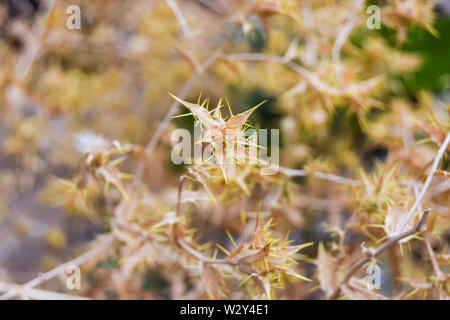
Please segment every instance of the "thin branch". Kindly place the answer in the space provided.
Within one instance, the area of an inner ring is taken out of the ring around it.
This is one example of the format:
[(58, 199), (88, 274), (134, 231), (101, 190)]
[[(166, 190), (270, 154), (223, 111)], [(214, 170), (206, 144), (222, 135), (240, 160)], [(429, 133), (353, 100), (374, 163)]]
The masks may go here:
[(177, 19), (178, 23), (179, 24), (182, 31), (186, 37), (190, 37), (192, 34), (192, 32), (183, 14), (178, 6), (175, 1), (176, 0), (166, 0), (166, 2), (174, 14)]
[(354, 281), (356, 279), (352, 279), (352, 280), (348, 282), (348, 286), (351, 288), (361, 292), (365, 294), (373, 299), (382, 300), (388, 300), (388, 298), (383, 295), (380, 294), (370, 290), (367, 288), (359, 284)]
[(45, 33), (47, 20), (49, 18), (55, 3), (55, 0), (48, 0), (43, 3), (43, 7), (46, 8), (45, 12), (39, 17), (37, 22), (33, 25), (32, 29), (28, 34), (26, 38), (27, 45), (23, 53), (19, 58), (15, 66), (14, 70), (16, 79), (20, 82), (24, 80), (27, 76), (33, 64), (41, 49), (42, 43), (41, 39)]
[(109, 235), (107, 240), (103, 244), (88, 251), (82, 255), (59, 266), (47, 272), (41, 274), (37, 277), (29, 281), (21, 286), (15, 287), (8, 292), (0, 296), (0, 300), (4, 300), (9, 299), (17, 295), (19, 292), (18, 287), (22, 290), (26, 291), (39, 285), (65, 272), (68, 267), (74, 265), (81, 265), (97, 256), (101, 253), (109, 249), (115, 243), (115, 239)]
[[(342, 68), (340, 60), (340, 53), (343, 46), (347, 40), (353, 29), (356, 24), (358, 18), (357, 15), (354, 15), (343, 25), (338, 34), (335, 40), (332, 50), (332, 57), (333, 65), (337, 76), (340, 80), (342, 77)], [(358, 0), (356, 3), (356, 10), (360, 10), (365, 0)]]
[[(305, 78), (313, 88), (320, 92), (322, 92), (332, 96), (342, 96), (347, 94), (349, 89), (346, 87), (339, 88), (331, 86), (322, 81), (316, 74), (301, 66), (280, 56), (255, 53), (240, 53), (236, 54), (228, 54), (223, 57), (228, 60), (257, 61), (268, 61), (283, 64), (285, 65)], [(351, 91), (355, 92), (367, 90), (377, 84), (381, 79), (380, 75), (360, 82), (357, 84), (350, 84), (351, 88)]]
[(301, 10), (302, 16), (304, 23), (306, 29), (310, 35), (306, 37), (306, 56), (303, 60), (305, 64), (311, 67), (317, 64), (317, 42), (312, 30), (314, 29), (315, 22), (314, 13), (311, 5), (311, 1), (307, 0), (305, 1), (301, 1)]
[(220, 264), (235, 265), (238, 263), (231, 261), (229, 261), (225, 259), (213, 259), (205, 257), (199, 252), (193, 248), (188, 245), (182, 238), (178, 238), (177, 240), (179, 240), (177, 242), (179, 245), (181, 247), (189, 254), (193, 257), (200, 261), (204, 263), (215, 264)]
[[(212, 259), (204, 257), (202, 254), (193, 248), (180, 237), (178, 233), (178, 222), (176, 221), (173, 225), (173, 234), (176, 244), (193, 257), (205, 263), (226, 264), (231, 265), (235, 263), (222, 259)], [(150, 234), (146, 231), (142, 229), (137, 226), (130, 224), (122, 219), (116, 219), (112, 220), (111, 224), (123, 229), (139, 237), (143, 241), (149, 240), (151, 241), (155, 240), (155, 236)], [(181, 197), (183, 188), (186, 178), (182, 175), (178, 188), (178, 195), (176, 207), (176, 217), (178, 219), (181, 205)]]
[[(174, 229), (173, 232), (175, 243), (191, 256), (204, 263), (217, 264), (235, 265), (238, 263), (231, 261), (224, 259), (213, 259), (205, 257), (202, 253), (196, 250), (186, 243), (182, 237), (178, 233), (178, 222), (175, 222), (173, 226)], [(184, 184), (187, 177), (181, 176), (178, 188), (178, 192), (176, 210), (176, 217), (179, 217), (181, 204), (181, 198)]]
[(332, 59), (335, 72), (338, 78), (342, 80), (342, 66), (340, 60), (340, 52), (357, 21), (357, 17), (352, 17), (347, 23), (343, 25), (336, 39), (332, 49)]
[(416, 211), (422, 203), (422, 202), (427, 191), (438, 168), (440, 162), (450, 142), (450, 131), (446, 137), (443, 143), (435, 156), (434, 161), (429, 174), (425, 182), (419, 195), (410, 210), (405, 217), (403, 221), (400, 225), (399, 231), (402, 231), (408, 225), (409, 221), (413, 218)]
[(347, 178), (328, 173), (325, 173), (317, 171), (312, 171), (297, 169), (293, 169), (281, 167), (279, 167), (279, 171), (284, 175), (293, 177), (296, 176), (305, 176), (312, 175), (320, 179), (321, 179), (338, 183), (348, 185), (352, 185), (356, 186), (360, 185), (360, 181)]
[(193, 0), (202, 6), (206, 8), (216, 14), (220, 16), (224, 16), (226, 13), (224, 9), (224, 8), (217, 6), (217, 3), (213, 2), (214, 1), (202, 0)]
[(425, 238), (425, 244), (432, 263), (433, 269), (435, 274), (437, 278), (444, 279), (445, 279), (445, 277), (439, 266), (438, 262), (437, 261), (433, 250), (430, 241), (430, 237), (428, 234)]
[(79, 296), (61, 293), (54, 292), (40, 289), (30, 288), (20, 288), (15, 284), (11, 284), (4, 282), (0, 281), (0, 291), (6, 292), (10, 292), (14, 290), (18, 290), (18, 295), (25, 299), (44, 300), (89, 300), (88, 298)]
[(372, 259), (377, 257), (390, 247), (397, 243), (399, 241), (416, 233), (424, 230), (425, 223), (428, 216), (432, 209), (427, 208), (424, 212), (418, 224), (413, 228), (409, 230), (397, 235), (390, 238), (386, 241), (379, 247), (373, 251), (369, 251), (366, 255), (354, 264), (346, 274), (341, 282), (330, 297), (330, 299), (337, 299), (341, 290), (342, 285), (346, 284), (359, 269), (361, 267), (372, 260)]

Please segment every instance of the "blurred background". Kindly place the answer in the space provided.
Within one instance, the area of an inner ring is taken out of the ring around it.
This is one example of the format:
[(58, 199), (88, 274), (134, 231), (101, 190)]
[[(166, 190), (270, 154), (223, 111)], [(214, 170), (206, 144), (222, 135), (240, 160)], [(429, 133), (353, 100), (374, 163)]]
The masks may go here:
[[(247, 17), (244, 24), (239, 22), (249, 4), (244, 1), (183, 0), (177, 2), (189, 25), (189, 35), (184, 34), (172, 10), (165, 1), (151, 0), (1, 0), (0, 9), (0, 280), (21, 283), (81, 253), (96, 235), (108, 231), (111, 206), (101, 194), (95, 194), (89, 203), (78, 204), (65, 198), (57, 179), (71, 179), (79, 172), (83, 157), (74, 146), (74, 134), (87, 129), (112, 140), (144, 146), (154, 134), (173, 101), (168, 93), (178, 93), (197, 66), (213, 55), (226, 40), (226, 52), (268, 53), (283, 56), (294, 39), (302, 53), (295, 60), (325, 78), (330, 69), (330, 56), (338, 25), (346, 21), (350, 0), (338, 5), (325, 1), (292, 1), (303, 11), (292, 10), (289, 18), (275, 17), (268, 23), (269, 9)], [(300, 168), (318, 157), (343, 174), (353, 175), (352, 169), (360, 165), (370, 173), (376, 161), (384, 161), (391, 151), (389, 144), (366, 133), (365, 123), (374, 115), (365, 107), (343, 99), (335, 100), (315, 94), (309, 89), (299, 94), (292, 90), (298, 82), (298, 75), (278, 65), (267, 63), (249, 63), (220, 60), (194, 84), (185, 100), (196, 101), (200, 93), (214, 104), (220, 97), (227, 97), (234, 111), (240, 112), (267, 99), (266, 104), (257, 110), (252, 120), (262, 128), (282, 128), (282, 162), (286, 167)], [(434, 7), (434, 34), (419, 25), (408, 25), (404, 39), (399, 41), (397, 32), (386, 22), (379, 31), (366, 29), (363, 13), (342, 55), (345, 79), (365, 79), (380, 73), (387, 76), (372, 97), (379, 103), (366, 102), (384, 109), (396, 96), (415, 110), (426, 103), (432, 103), (441, 122), (448, 123), (448, 110), (443, 105), (450, 102), (450, 1), (439, 1)], [(173, 120), (154, 152), (144, 180), (152, 192), (159, 194), (173, 190), (183, 169), (170, 163), (170, 128), (191, 126), (192, 116)], [(329, 220), (329, 211), (318, 206), (302, 211), (307, 228), (293, 228), (292, 237), (298, 241), (325, 241), (330, 238), (321, 223)], [(81, 30), (70, 30), (66, 27), (67, 9), (71, 4), (81, 7)], [(308, 27), (308, 8), (302, 7), (306, 2), (315, 14), (316, 29)], [(136, 164), (131, 161), (124, 163), (128, 173), (133, 174)], [(351, 61), (356, 58), (363, 62), (364, 71)], [(300, 177), (297, 182), (301, 185), (306, 182)], [(316, 248), (308, 252), (314, 257)], [(386, 2), (368, 1), (382, 5)], [(299, 27), (295, 19), (302, 19)]]

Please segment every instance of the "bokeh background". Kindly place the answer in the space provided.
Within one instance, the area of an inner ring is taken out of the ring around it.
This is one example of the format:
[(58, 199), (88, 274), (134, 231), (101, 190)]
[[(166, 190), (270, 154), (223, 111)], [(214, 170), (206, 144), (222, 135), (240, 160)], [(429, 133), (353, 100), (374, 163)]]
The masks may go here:
[[(95, 236), (108, 230), (108, 218), (112, 213), (108, 200), (100, 195), (94, 196), (90, 205), (67, 204), (55, 180), (73, 178), (78, 172), (83, 158), (74, 146), (74, 134), (87, 129), (110, 139), (145, 146), (152, 136), (173, 102), (168, 92), (177, 94), (198, 64), (214, 54), (226, 38), (230, 38), (226, 52), (266, 52), (283, 55), (297, 31), (292, 21), (276, 17), (271, 23), (270, 34), (266, 33), (262, 20), (255, 16), (249, 18), (249, 30), (245, 32), (229, 21), (240, 12), (243, 1), (178, 1), (193, 34), (186, 38), (166, 1), (148, 0), (55, 0), (1, 0), (0, 8), (0, 280), (21, 283), (81, 253)], [(286, 166), (300, 168), (314, 158), (337, 159), (333, 164), (345, 175), (358, 165), (371, 172), (375, 161), (384, 161), (389, 154), (389, 147), (366, 135), (356, 112), (341, 101), (328, 103), (307, 93), (299, 97), (285, 93), (295, 85), (295, 75), (278, 66), (266, 63), (247, 65), (222, 61), (217, 63), (195, 83), (186, 100), (195, 101), (200, 93), (214, 101), (226, 96), (236, 113), (267, 99), (266, 104), (257, 110), (252, 120), (263, 128), (282, 128), (282, 148), (291, 152), (280, 157)], [(435, 35), (417, 25), (408, 26), (406, 40), (399, 44), (396, 31), (383, 23), (381, 30), (369, 30), (361, 26), (351, 34), (349, 55), (373, 39), (372, 54), (379, 48), (383, 61), (363, 52), (366, 70), (383, 70), (387, 76), (381, 96), (386, 101), (397, 96), (417, 109), (430, 98), (444, 124), (449, 118), (444, 102), (450, 102), (450, 1), (441, 1), (435, 5)], [(171, 163), (169, 133), (165, 133), (153, 154), (144, 180), (156, 195), (172, 192), (183, 169)], [(299, 225), (308, 225), (292, 229), (292, 237), (298, 242), (330, 240), (322, 223), (329, 220), (329, 211), (319, 203), (303, 210)], [(81, 30), (66, 29), (67, 7), (73, 4), (80, 5), (82, 19)], [(310, 37), (318, 37), (346, 17), (339, 11), (332, 17), (328, 11), (316, 17), (325, 29)], [(167, 283), (157, 272), (148, 271), (148, 282), (158, 287), (162, 297)], [(324, 36), (324, 42), (317, 42), (320, 59), (330, 53), (332, 42)], [(190, 127), (193, 117), (174, 119), (169, 128)], [(225, 233), (205, 230), (204, 237), (227, 242)], [(300, 27), (299, 45), (307, 53), (308, 38)], [(124, 164), (133, 173), (135, 162)], [(317, 247), (305, 253), (315, 256)], [(308, 60), (305, 56), (300, 62), (305, 65)], [(416, 58), (423, 62), (416, 68)], [(304, 179), (298, 178), (297, 183), (304, 184)], [(388, 281), (384, 290), (390, 290)], [(50, 288), (59, 286), (49, 283)]]

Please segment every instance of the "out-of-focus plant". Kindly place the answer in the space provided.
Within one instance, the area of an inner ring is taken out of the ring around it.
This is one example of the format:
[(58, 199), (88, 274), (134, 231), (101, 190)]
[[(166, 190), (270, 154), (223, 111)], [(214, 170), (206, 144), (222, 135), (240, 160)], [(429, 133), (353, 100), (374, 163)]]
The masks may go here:
[[(359, 299), (448, 299), (450, 292), (448, 237), (450, 231), (448, 155), (450, 139), (449, 105), (425, 90), (411, 95), (404, 86), (428, 57), (403, 49), (409, 34), (420, 27), (436, 36), (432, 0), (395, 0), (379, 3), (383, 29), (371, 30), (366, 27), (368, 3), (359, 0), (333, 1), (324, 0), (186, 1), (77, 1), (83, 16), (81, 31), (65, 29), (67, 1), (41, 0), (41, 11), (2, 19), (0, 45), (0, 86), (2, 153), (0, 172), (0, 215), (8, 215), (10, 206), (23, 190), (32, 190), (43, 203), (103, 225), (104, 233), (96, 237), (84, 254), (23, 284), (21, 293), (35, 297), (34, 288), (64, 272), (67, 265), (82, 264), (84, 274), (81, 295), (90, 298), (257, 299), (304, 299), (313, 297)], [(176, 166), (171, 161), (172, 133), (178, 126), (193, 130), (195, 119), (203, 129), (200, 143), (212, 146), (212, 159), (220, 159), (228, 148), (243, 147), (233, 160), (235, 170), (217, 160)], [(244, 133), (247, 127), (281, 129), (280, 166), (274, 175), (260, 174), (264, 162), (242, 163), (240, 158), (250, 158), (248, 147), (253, 143)], [(384, 264), (381, 290), (367, 286), (363, 275), (367, 265)], [(52, 228), (45, 239), (51, 248), (61, 250), (68, 240)], [(19, 293), (16, 286), (7, 284), (3, 298), (13, 298)], [(200, 93), (218, 102), (215, 108), (208, 107), (209, 99), (192, 103)], [(0, 5), (0, 17), (8, 16), (7, 5)], [(219, 97), (229, 98), (228, 109)], [(14, 169), (7, 167), (13, 159)]]

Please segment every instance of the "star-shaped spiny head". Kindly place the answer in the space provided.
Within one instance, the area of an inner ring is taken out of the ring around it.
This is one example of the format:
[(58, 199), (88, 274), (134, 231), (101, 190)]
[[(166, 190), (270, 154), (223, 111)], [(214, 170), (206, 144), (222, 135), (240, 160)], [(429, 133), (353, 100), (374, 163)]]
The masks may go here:
[(235, 165), (245, 163), (258, 163), (257, 159), (250, 159), (255, 156), (249, 152), (248, 146), (258, 147), (251, 138), (246, 136), (246, 131), (250, 126), (247, 121), (251, 115), (258, 107), (262, 105), (265, 101), (246, 111), (235, 115), (232, 114), (231, 107), (226, 99), (230, 115), (227, 119), (222, 116), (221, 108), (224, 106), (221, 98), (216, 106), (213, 110), (208, 110), (209, 99), (202, 102), (200, 97), (197, 103), (191, 103), (180, 99), (173, 95), (170, 95), (184, 106), (191, 112), (180, 116), (193, 115), (200, 124), (202, 129), (200, 139), (197, 143), (201, 143), (205, 146), (210, 146), (210, 158), (203, 160), (210, 165), (213, 163), (219, 165), (226, 181), (228, 172), (230, 171), (229, 164)]

